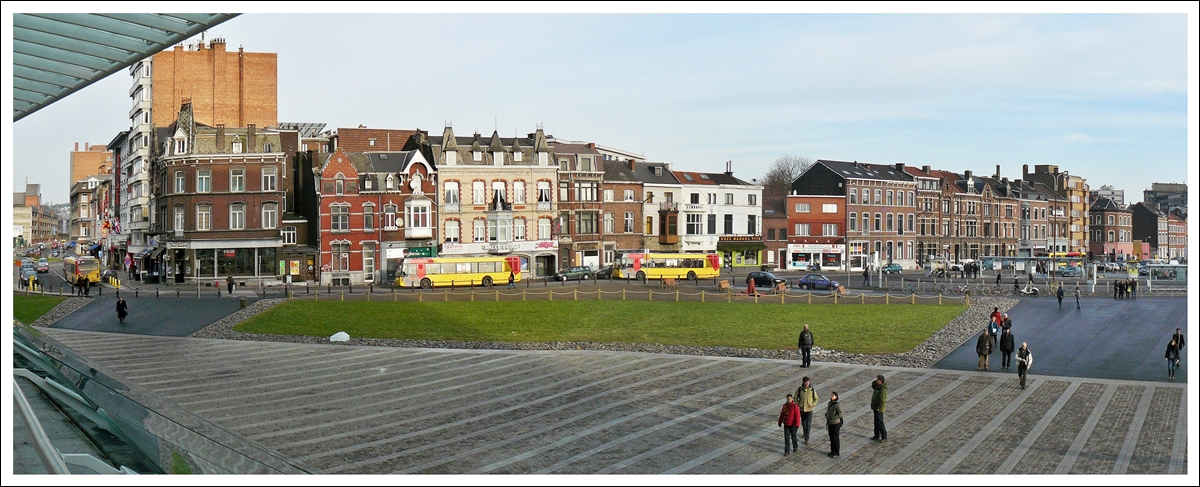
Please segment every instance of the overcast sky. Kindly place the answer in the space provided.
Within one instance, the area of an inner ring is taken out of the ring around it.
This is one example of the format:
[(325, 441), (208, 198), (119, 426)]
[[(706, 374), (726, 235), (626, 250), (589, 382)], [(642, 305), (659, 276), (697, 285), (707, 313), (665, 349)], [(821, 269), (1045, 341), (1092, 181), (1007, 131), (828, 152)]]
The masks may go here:
[[(1137, 201), (1152, 182), (1187, 182), (1188, 106), (1189, 34), (1186, 14), (850, 14), (501, 14), (244, 14), (211, 30), (206, 37), (225, 37), (230, 49), (278, 53), (279, 121), (327, 123), (327, 127), (420, 128), (437, 135), (450, 122), (458, 135), (526, 134), (542, 123), (547, 133), (563, 139), (591, 141), (675, 164), (676, 169), (719, 172), (730, 159), (737, 177), (760, 178), (774, 159), (787, 154), (819, 159), (906, 164), (989, 175), (1001, 164), (1002, 176), (1019, 179), (1022, 164), (1052, 164), (1086, 178), (1093, 189), (1107, 183), (1126, 191), (1126, 201)], [(130, 77), (124, 70), (10, 126), (13, 159), (6, 158), (5, 176), (19, 192), (27, 181), (41, 184), (44, 199), (66, 202), (68, 159), (75, 142), (105, 144), (128, 125)]]

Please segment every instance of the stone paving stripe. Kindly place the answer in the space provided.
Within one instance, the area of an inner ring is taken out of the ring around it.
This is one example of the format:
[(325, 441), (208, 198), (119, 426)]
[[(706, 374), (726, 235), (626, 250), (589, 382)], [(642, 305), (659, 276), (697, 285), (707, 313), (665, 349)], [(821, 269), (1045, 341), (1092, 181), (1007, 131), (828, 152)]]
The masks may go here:
[(1034, 381), (1020, 394), (1015, 398), (998, 414), (990, 421), (970, 440), (936, 470), (933, 474), (945, 474), (949, 473), (983, 442), (997, 428), (1043, 384), (1048, 381), (1045, 379)]
[[(870, 439), (860, 438), (843, 442), (839, 455), (848, 457), (864, 446), (870, 443)], [(936, 375), (932, 369), (924, 369), (931, 372), (888, 393), (890, 402), (891, 397), (898, 396), (932, 376)], [(839, 462), (831, 458), (817, 458), (821, 466), (813, 473), (822, 473)], [(873, 412), (868, 406), (849, 416), (842, 415), (849, 420), (844, 420), (843, 426), (850, 421), (867, 414), (872, 414), (871, 421), (873, 429)], [(900, 424), (895, 419), (906, 419), (912, 415), (908, 414), (901, 418), (897, 417), (892, 420), (885, 420), (885, 424)], [(920, 402), (919, 407), (924, 408), (933, 402)], [(919, 408), (915, 406), (909, 409), (910, 413)], [(845, 438), (850, 438), (848, 434)]]
[(1128, 468), (1131, 459), (1149, 408), (1152, 399), (1155, 392), (1155, 386), (1149, 385), (1144, 391), (1135, 411), (1135, 414), (1132, 420), (1121, 449), (1112, 471), (1113, 474), (1124, 474)]
[(999, 475), (1008, 474), (1015, 467), (1037, 440), (1078, 388), (1082, 382), (1077, 380), (1070, 383), (1067, 388), (1046, 412), (1035, 426), (1017, 446), (995, 473)]
[(885, 461), (872, 470), (872, 474), (884, 474), (890, 471), (922, 448), (945, 429), (954, 423), (986, 398), (990, 396), (1002, 385), (1011, 378), (1005, 377), (998, 377), (985, 389), (976, 394), (950, 414), (945, 417), (939, 422)]
[[(433, 433), (454, 427), (459, 427), (463, 424), (502, 415), (508, 412), (544, 402), (586, 388), (594, 388), (596, 384), (612, 380), (610, 377), (562, 391), (548, 396), (514, 405), (507, 408), (490, 411), (485, 414), (473, 416), (466, 421), (447, 423), (410, 433), (336, 449), (314, 453), (300, 458), (303, 462), (366, 448), (370, 448), (417, 436)], [(407, 419), (395, 424), (420, 423), (430, 418), (457, 412), (476, 406), (474, 404)], [(331, 438), (351, 437), (357, 435), (359, 431), (351, 431), (336, 435), (323, 437), (294, 443), (290, 446), (298, 446), (325, 441)], [(527, 394), (540, 390), (558, 386), (561, 381), (515, 394)], [(569, 379), (576, 380), (581, 377), (604, 371), (593, 367), (593, 371)], [(625, 374), (641, 373), (641, 371), (635, 370)]]
[[(749, 381), (756, 380), (764, 376), (788, 369), (790, 365), (775, 364), (777, 365), (755, 375), (749, 376), (703, 391), (687, 395), (651, 408), (580, 431), (559, 440), (522, 453), (501, 461), (490, 464), (477, 469), (474, 473), (487, 473), (533, 456), (547, 450), (551, 450), (559, 446), (618, 424), (650, 414), (666, 408), (675, 406), (697, 397), (733, 387)], [(771, 384), (768, 388), (779, 389), (779, 384)]]
[[(227, 355), (239, 357), (243, 355), (277, 355), (311, 351), (311, 346), (293, 346), (280, 349), (258, 347), (254, 342), (219, 340), (212, 340), (208, 343), (201, 343), (206, 346), (198, 351), (194, 348), (197, 344), (177, 338), (162, 338), (163, 342), (143, 337), (131, 337), (122, 341), (94, 350), (119, 351), (118, 355), (111, 358), (95, 357), (89, 352), (90, 358), (116, 366), (136, 367), (140, 363), (162, 366), (162, 359), (169, 359), (167, 367), (180, 368), (189, 363), (198, 361), (210, 364)], [(178, 352), (178, 347), (173, 345), (187, 346), (189, 353), (182, 357)], [(146, 362), (137, 362), (137, 360), (146, 360)], [(147, 354), (147, 349), (153, 350)]]
[[(304, 401), (291, 407), (283, 408), (277, 407), (262, 413), (272, 419), (255, 423), (241, 423), (239, 429), (250, 431), (275, 424), (293, 422), (298, 418), (288, 413), (302, 409), (311, 409), (314, 397), (329, 394), (344, 396), (357, 389), (366, 389), (374, 391), (364, 394), (357, 394), (353, 396), (359, 405), (351, 408), (340, 408), (328, 412), (303, 415), (306, 420), (314, 420), (323, 414), (336, 414), (340, 416), (349, 416), (355, 411), (366, 408), (376, 408), (397, 401), (410, 401), (414, 399), (449, 391), (471, 387), (477, 387), (492, 381), (502, 380), (531, 371), (550, 370), (546, 373), (516, 382), (505, 383), (506, 388), (529, 382), (535, 382), (560, 373), (554, 364), (547, 364), (534, 369), (519, 369), (503, 374), (490, 376), (476, 383), (467, 382), (459, 385), (430, 389), (423, 392), (401, 396), (396, 394), (397, 390), (381, 388), (376, 384), (367, 384), (306, 397)], [(381, 403), (366, 403), (365, 399), (380, 395), (386, 395), (391, 398)], [(491, 373), (524, 364), (525, 361), (475, 373)], [(421, 404), (426, 407), (449, 401), (458, 401), (458, 396)], [(466, 374), (457, 378), (461, 379), (476, 374)], [(244, 415), (240, 419), (244, 420), (254, 415)], [(388, 374), (401, 373), (405, 371), (396, 371)]]
[[(768, 413), (773, 408), (778, 408), (778, 405), (769, 405), (741, 415), (669, 443), (660, 446), (631, 458), (624, 460), (596, 473), (605, 473), (630, 466), (643, 459), (648, 458), (672, 449), (676, 447), (707, 436), (731, 426), (742, 425), (751, 418)], [(712, 459), (748, 444), (761, 436), (758, 432), (742, 440), (729, 443), (704, 456), (690, 461), (665, 472), (669, 474), (675, 474), (682, 473), (691, 468), (702, 464)], [(823, 385), (838, 383), (861, 372), (859, 369), (851, 369), (833, 378), (822, 381)], [(814, 421), (818, 410), (814, 409)], [(717, 454), (713, 456), (709, 456), (713, 453)]]
[[(327, 356), (316, 361), (313, 356), (305, 356), (278, 363), (271, 363), (269, 368), (280, 372), (264, 376), (257, 376), (245, 374), (241, 377), (223, 380), (221, 385), (223, 389), (230, 389), (241, 384), (249, 384), (250, 388), (257, 389), (260, 384), (269, 384), (273, 385), (286, 384), (295, 380), (280, 380), (289, 377), (301, 376), (299, 380), (305, 380), (312, 384), (314, 377), (311, 371), (288, 365), (293, 362), (298, 362), (308, 366), (320, 366), (323, 371), (338, 371), (339, 375), (348, 372), (338, 365), (347, 362), (364, 363), (389, 357), (386, 350), (378, 353), (365, 353), (360, 356), (343, 354)], [(184, 372), (168, 381), (160, 381), (156, 384), (144, 384), (159, 393), (177, 398), (185, 398), (195, 396), (212, 397), (212, 384), (199, 383), (195, 380), (194, 371), (188, 371), (193, 373)], [(227, 367), (234, 369), (243, 369), (250, 364), (231, 364), (227, 363)], [(166, 386), (167, 383), (180, 383), (173, 386)]]
[[(666, 473), (677, 474), (685, 473), (697, 467), (737, 449), (747, 445), (758, 439), (771, 433), (773, 430), (760, 430), (741, 439), (727, 444), (701, 456), (667, 471)], [(845, 391), (839, 395), (839, 402), (844, 398), (850, 397), (870, 387), (870, 381)], [(857, 368), (850, 373), (839, 376), (839, 380), (843, 377), (859, 373), (863, 370)], [(885, 377), (890, 377), (899, 371), (890, 371), (884, 373)]]
[(1103, 415), (1104, 411), (1115, 393), (1117, 388), (1117, 383), (1109, 383), (1089, 417), (1064, 456), (1063, 460), (1059, 464), (1055, 471), (1055, 475), (1068, 474), (1079, 455), (1085, 446), (1095, 427)]
[[(429, 468), (472, 456), (486, 449), (493, 449), (550, 431), (562, 427), (579, 420), (635, 401), (641, 398), (634, 397), (615, 402), (542, 428), (515, 436), (487, 446), (461, 452), (449, 457), (406, 468), (403, 473), (417, 473)], [(701, 365), (682, 370), (663, 376), (656, 376), (577, 400), (518, 420), (513, 423), (527, 421), (583, 404), (588, 404), (599, 398), (629, 389), (715, 365), (718, 362), (706, 362)], [(463, 437), (444, 439), (432, 444), (424, 445), (392, 455), (380, 460), (387, 460), (398, 456), (452, 443), (497, 429), (506, 429), (508, 425), (495, 425)], [(714, 372), (702, 377), (668, 387), (660, 392), (665, 393), (726, 374), (730, 371), (726, 369)], [(750, 364), (744, 364), (739, 370), (750, 366)]]
[[(330, 379), (342, 376), (361, 374), (365, 371), (361, 368), (342, 369), (326, 368), (322, 375), (314, 375), (310, 374), (296, 379), (274, 382), (274, 386), (296, 383), (298, 386), (282, 389), (265, 390), (253, 388), (253, 394), (243, 394), (241, 398), (267, 396), (311, 390), (315, 384), (330, 383)], [(195, 412), (210, 414), (221, 410), (241, 408), (244, 403), (236, 402), (231, 405), (220, 406), (230, 398), (219, 398), (191, 401), (186, 404)], [(446, 370), (435, 369), (434, 370), (409, 376), (405, 378), (415, 378), (445, 374)], [(486, 357), (481, 355), (468, 355), (444, 362), (451, 363)], [(511, 358), (516, 356), (502, 356), (471, 365), (485, 365)], [(430, 357), (436, 362), (414, 369), (420, 370), (430, 367), (436, 367), (440, 364), (435, 360), (441, 357)], [(187, 397), (206, 394), (202, 392), (183, 395)], [(414, 370), (395, 369), (399, 373), (408, 373)], [(519, 364), (531, 362), (537, 359), (526, 357), (525, 361)], [(207, 408), (197, 407), (203, 404), (214, 404)], [(312, 396), (327, 394), (334, 391), (325, 391)], [(385, 354), (377, 360), (386, 360)], [(283, 400), (291, 399), (287, 397)]]
[(1173, 446), (1168, 469), (1168, 474), (1180, 474), (1185, 473), (1184, 468), (1184, 463), (1187, 453), (1186, 449), (1189, 432), (1186, 427), (1188, 416), (1188, 396), (1185, 392), (1181, 399), (1178, 417), (1175, 429)]
[(104, 359), (93, 359), (104, 363), (113, 368), (125, 368), (131, 371), (130, 379), (159, 376), (160, 370), (154, 370), (154, 367), (162, 367), (162, 372), (177, 369), (194, 369), (196, 363), (211, 365), (222, 359), (249, 357), (260, 355), (267, 357), (277, 356), (281, 354), (305, 353), (309, 351), (304, 348), (295, 348), (285, 351), (276, 351), (269, 349), (248, 352), (245, 347), (238, 344), (201, 351), (190, 350), (187, 355), (181, 355), (175, 347), (165, 348), (162, 344), (157, 344), (162, 352), (146, 354), (144, 350), (132, 352), (124, 348), (120, 358)]
[[(336, 421), (329, 421), (302, 427), (285, 430), (272, 431), (251, 436), (252, 439), (262, 439), (280, 436), (286, 436), (343, 425), (349, 425), (414, 409), (427, 409), (430, 403), (422, 403), (398, 409), (380, 409), (378, 405), (398, 401), (406, 401), (410, 396), (396, 397), (383, 402), (359, 406), (346, 410), (339, 409), (334, 412), (343, 418)], [(392, 389), (385, 391), (392, 394), (408, 388), (424, 388), (429, 383), (419, 383), (396, 389)], [(355, 416), (346, 414), (360, 409), (376, 410), (376, 412), (365, 416)], [(474, 406), (479, 403), (472, 404), (441, 412), (457, 412)], [(516, 391), (502, 397), (506, 399), (527, 393), (529, 391)], [(304, 418), (308, 420), (315, 420), (325, 414), (319, 414)], [(561, 374), (567, 369), (558, 364), (557, 374)], [(627, 366), (649, 359), (647, 358), (620, 365)], [(668, 365), (664, 364), (647, 368), (641, 370), (651, 370)], [(477, 383), (469, 382), (463, 385), (474, 387)], [(595, 371), (577, 377), (586, 377)], [(412, 421), (404, 421), (396, 424), (405, 424)], [(467, 377), (476, 373), (457, 377)], [(524, 361), (513, 365), (525, 364)], [(307, 439), (304, 444), (312, 443)], [(331, 437), (319, 437), (326, 440)], [(582, 366), (590, 366), (593, 364), (586, 364)], [(577, 366), (569, 370), (581, 367)], [(449, 398), (453, 400), (458, 398)]]
[[(238, 381), (253, 380), (262, 382), (292, 375), (310, 373), (306, 370), (291, 366), (294, 363), (300, 363), (306, 366), (334, 364), (348, 360), (356, 360), (360, 358), (361, 354), (334, 354), (320, 355), (321, 359), (314, 359), (314, 355), (310, 353), (290, 358), (277, 360), (273, 357), (269, 358), (266, 364), (255, 364), (255, 360), (238, 357), (237, 363), (238, 367), (252, 367), (259, 366), (272, 370), (282, 370), (275, 374), (248, 378), (234, 379)], [(144, 386), (151, 387), (157, 390), (179, 390), (183, 387), (166, 389), (165, 385), (177, 382), (185, 382), (189, 386), (195, 386), (194, 370), (188, 370), (191, 374), (186, 373), (181, 376), (172, 375), (162, 380), (138, 382)], [(436, 359), (442, 356), (426, 353), (407, 355), (403, 356), (404, 361), (395, 363), (392, 367), (404, 367), (410, 364), (425, 362)]]

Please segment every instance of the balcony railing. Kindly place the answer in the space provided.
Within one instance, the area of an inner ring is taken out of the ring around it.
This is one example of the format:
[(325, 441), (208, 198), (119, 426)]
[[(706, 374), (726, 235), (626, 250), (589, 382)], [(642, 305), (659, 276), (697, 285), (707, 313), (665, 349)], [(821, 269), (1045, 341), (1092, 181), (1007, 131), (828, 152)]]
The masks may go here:
[(678, 211), (678, 204), (673, 202), (663, 202), (659, 204), (659, 211)]
[(688, 212), (693, 212), (693, 213), (697, 212), (702, 213), (707, 211), (707, 205), (699, 204), (685, 204), (683, 210), (683, 211)]
[(460, 203), (444, 203), (441, 209), (445, 212), (456, 213), (460, 212)]
[(406, 239), (430, 239), (433, 235), (433, 229), (430, 227), (406, 227), (404, 232)]
[(551, 209), (551, 202), (545, 201), (540, 201), (538, 202), (537, 203), (537, 207), (536, 207), (538, 211), (550, 211)]

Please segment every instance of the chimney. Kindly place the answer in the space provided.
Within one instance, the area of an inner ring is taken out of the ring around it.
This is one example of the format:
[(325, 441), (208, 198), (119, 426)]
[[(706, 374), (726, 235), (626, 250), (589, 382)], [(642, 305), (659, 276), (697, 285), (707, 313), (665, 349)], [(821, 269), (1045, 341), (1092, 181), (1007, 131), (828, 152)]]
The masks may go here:
[(256, 124), (247, 124), (247, 149), (244, 151), (247, 153), (257, 152), (256, 147)]
[(216, 149), (219, 154), (225, 151), (225, 124), (216, 124)]
[(592, 143), (588, 143), (588, 147), (592, 149), (596, 149), (596, 145), (593, 141)]
[(1022, 173), (1023, 175), (1023, 179), (1028, 179), (1029, 172), (1028, 169), (1028, 164), (1024, 164), (1023, 167)]
[(899, 172), (904, 173), (905, 171), (905, 163), (900, 162), (902, 163), (895, 163), (895, 167)]
[(964, 171), (964, 179), (968, 181), (970, 181), (972, 177), (972, 172), (971, 170), (968, 170)]
[(1000, 165), (998, 164), (997, 163), (996, 168), (994, 178), (1000, 178)]
[(733, 176), (732, 165), (732, 161), (727, 161), (726, 164), (726, 171), (723, 173), (727, 176), (731, 177)]
[(631, 172), (636, 170), (636, 161), (633, 159), (629, 159), (629, 164)]
[(90, 151), (90, 143), (86, 143), (85, 141), (84, 146), (84, 151)]
[(79, 151), (79, 144), (80, 143), (76, 142), (74, 151), (77, 152)]
[(922, 171), (928, 174), (931, 173), (931, 166), (927, 165), (923, 166), (922, 167)]

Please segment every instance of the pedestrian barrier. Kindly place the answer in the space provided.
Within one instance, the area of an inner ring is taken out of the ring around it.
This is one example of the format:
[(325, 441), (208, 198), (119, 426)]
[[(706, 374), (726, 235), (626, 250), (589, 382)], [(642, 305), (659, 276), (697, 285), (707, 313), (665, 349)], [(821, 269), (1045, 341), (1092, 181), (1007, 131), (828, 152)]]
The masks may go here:
[[(577, 288), (569, 290), (555, 290), (549, 287), (542, 290), (527, 289), (518, 291), (478, 290), (469, 288), (460, 290), (422, 291), (411, 293), (361, 291), (354, 293), (342, 291), (335, 295), (324, 293), (312, 293), (313, 301), (378, 301), (378, 295), (391, 295), (391, 302), (425, 302), (427, 297), (433, 297), (433, 301), (450, 302), (475, 302), (480, 297), (486, 301), (597, 301), (612, 300), (635, 301), (714, 302), (711, 298), (718, 297), (729, 303), (743, 302), (783, 304), (864, 304), (910, 305), (927, 304), (969, 304), (969, 296), (952, 296), (937, 294), (910, 293), (873, 295), (866, 293), (828, 293), (807, 291), (801, 292), (782, 290), (776, 294), (746, 294), (702, 289), (696, 292), (688, 292), (678, 288), (661, 290), (654, 289), (636, 290), (581, 290)], [(284, 296), (288, 299), (297, 299), (296, 294), (289, 291)]]

